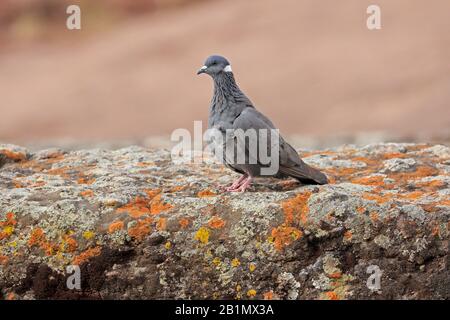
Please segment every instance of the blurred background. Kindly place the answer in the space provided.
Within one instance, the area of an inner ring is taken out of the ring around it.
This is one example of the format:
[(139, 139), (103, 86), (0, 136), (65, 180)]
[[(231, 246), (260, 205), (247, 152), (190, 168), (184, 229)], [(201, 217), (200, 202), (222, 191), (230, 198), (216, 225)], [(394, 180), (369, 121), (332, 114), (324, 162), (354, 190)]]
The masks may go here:
[[(195, 76), (196, 71), (210, 54), (221, 54), (230, 59), (239, 85), (261, 112), (267, 114), (296, 147), (324, 147), (346, 143), (362, 144), (380, 141), (419, 141), (448, 143), (450, 139), (450, 0), (344, 0), (339, 2), (330, 0), (84, 0), (0, 0), (0, 142), (21, 144), (30, 147), (59, 146), (68, 147), (105, 146), (114, 147), (133, 143), (149, 146), (166, 146), (174, 129), (185, 128), (193, 131), (193, 120), (207, 120), (209, 103), (212, 92), (212, 81), (206, 76)], [(66, 9), (71, 3), (81, 6), (82, 30), (66, 29)], [(366, 28), (367, 7), (374, 3), (381, 7), (382, 30), (371, 31)]]

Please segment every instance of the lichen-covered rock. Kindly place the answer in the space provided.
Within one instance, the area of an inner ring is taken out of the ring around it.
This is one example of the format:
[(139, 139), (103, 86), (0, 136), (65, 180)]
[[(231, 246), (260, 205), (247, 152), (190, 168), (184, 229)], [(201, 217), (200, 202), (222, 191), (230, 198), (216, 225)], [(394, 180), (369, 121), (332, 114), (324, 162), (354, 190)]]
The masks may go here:
[[(0, 169), (0, 297), (6, 299), (84, 298), (145, 299), (173, 298), (292, 299), (450, 299), (449, 249), (450, 185), (450, 148), (443, 146), (408, 144), (376, 144), (360, 148), (348, 146), (323, 151), (299, 152), (306, 162), (322, 169), (330, 177), (330, 184), (322, 186), (304, 186), (292, 180), (260, 179), (247, 193), (220, 193), (219, 185), (229, 183), (237, 176), (221, 165), (209, 162), (202, 164), (174, 164), (168, 151), (131, 147), (114, 151), (98, 150), (66, 151), (55, 149), (32, 153), (18, 146), (0, 145), (0, 154), (3, 165)], [(67, 266), (79, 266), (82, 288), (69, 289), (66, 282), (74, 273)]]

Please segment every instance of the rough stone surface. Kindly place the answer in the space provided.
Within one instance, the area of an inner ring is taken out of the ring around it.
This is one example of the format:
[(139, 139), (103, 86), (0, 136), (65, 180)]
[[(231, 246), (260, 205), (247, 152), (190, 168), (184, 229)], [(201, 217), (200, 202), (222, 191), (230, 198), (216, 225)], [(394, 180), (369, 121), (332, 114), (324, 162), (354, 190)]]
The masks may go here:
[[(16, 146), (0, 144), (0, 298), (5, 299), (115, 299), (204, 298), (257, 299), (450, 299), (450, 279), (448, 250), (450, 206), (450, 150), (447, 146), (407, 144), (377, 144), (359, 148), (348, 146), (327, 150), (300, 153), (306, 162), (321, 168), (329, 176), (331, 184), (322, 186), (303, 186), (292, 180), (260, 179), (248, 193), (219, 193), (219, 184), (229, 184), (236, 176), (223, 166), (209, 161), (203, 164), (173, 164), (169, 151), (131, 147), (114, 151), (98, 150), (66, 151), (55, 149), (33, 153)], [(80, 266), (81, 290), (69, 290), (66, 285), (69, 265)], [(366, 286), (374, 268), (381, 271), (380, 289)]]

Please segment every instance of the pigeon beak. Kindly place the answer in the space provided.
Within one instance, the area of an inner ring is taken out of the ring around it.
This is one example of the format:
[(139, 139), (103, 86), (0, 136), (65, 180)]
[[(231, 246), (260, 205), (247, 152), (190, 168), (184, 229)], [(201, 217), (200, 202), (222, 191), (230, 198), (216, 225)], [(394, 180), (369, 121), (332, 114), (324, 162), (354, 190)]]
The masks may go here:
[(207, 66), (203, 66), (197, 71), (197, 75), (204, 73), (205, 73), (205, 72), (207, 68)]

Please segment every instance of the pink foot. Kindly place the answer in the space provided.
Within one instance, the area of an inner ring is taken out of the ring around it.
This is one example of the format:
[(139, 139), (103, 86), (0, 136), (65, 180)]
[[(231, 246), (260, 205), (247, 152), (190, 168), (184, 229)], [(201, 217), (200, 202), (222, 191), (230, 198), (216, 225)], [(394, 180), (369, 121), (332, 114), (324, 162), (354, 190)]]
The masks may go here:
[(237, 188), (233, 190), (230, 191), (234, 192), (245, 192), (250, 186), (252, 181), (252, 177), (250, 176), (248, 176), (246, 180)]
[(234, 191), (238, 189), (247, 177), (247, 175), (242, 175), (239, 179), (234, 182), (231, 186), (225, 189), (227, 191)]

